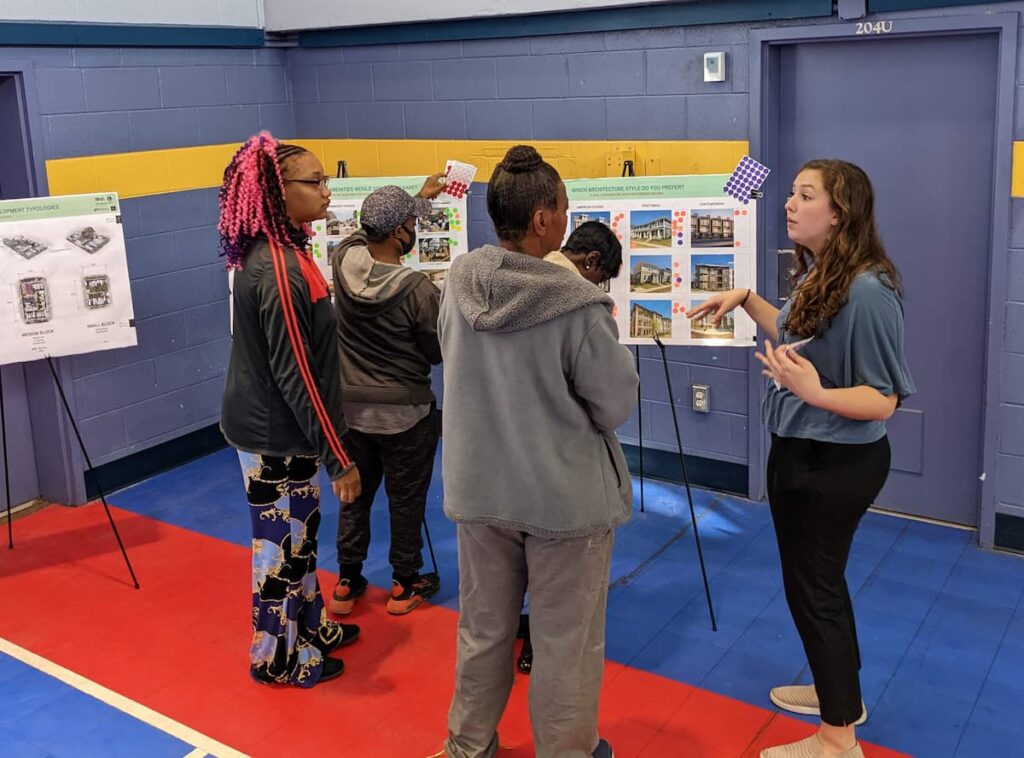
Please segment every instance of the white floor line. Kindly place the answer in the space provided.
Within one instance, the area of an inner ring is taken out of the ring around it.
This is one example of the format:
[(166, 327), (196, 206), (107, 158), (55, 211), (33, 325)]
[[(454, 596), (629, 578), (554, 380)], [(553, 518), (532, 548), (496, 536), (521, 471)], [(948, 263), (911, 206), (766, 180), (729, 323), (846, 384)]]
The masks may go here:
[(206, 755), (212, 755), (218, 758), (249, 758), (244, 753), (223, 744), (191, 728), (40, 656), (0, 637), (0, 651), (82, 692), (195, 747), (186, 758), (200, 758)]

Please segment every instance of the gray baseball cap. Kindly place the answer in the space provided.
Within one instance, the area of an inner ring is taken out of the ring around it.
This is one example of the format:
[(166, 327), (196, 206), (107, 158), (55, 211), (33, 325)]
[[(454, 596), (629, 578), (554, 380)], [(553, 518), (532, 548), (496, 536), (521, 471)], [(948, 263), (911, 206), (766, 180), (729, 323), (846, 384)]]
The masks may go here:
[(408, 218), (428, 215), (431, 210), (431, 204), (429, 200), (412, 196), (406, 191), (395, 185), (387, 185), (377, 189), (365, 198), (361, 208), (360, 223), (382, 234), (390, 233), (404, 223)]

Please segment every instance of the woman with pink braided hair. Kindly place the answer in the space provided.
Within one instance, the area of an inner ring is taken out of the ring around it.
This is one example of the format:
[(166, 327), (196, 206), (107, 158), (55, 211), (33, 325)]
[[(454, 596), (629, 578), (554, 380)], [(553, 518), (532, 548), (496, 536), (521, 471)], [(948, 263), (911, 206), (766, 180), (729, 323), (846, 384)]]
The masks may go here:
[(311, 222), (325, 217), (330, 195), (320, 160), (302, 147), (279, 143), (265, 132), (248, 139), (227, 167), (220, 193), (220, 236), (228, 269), (233, 271), (233, 342), (222, 408), (221, 429), (227, 441), (239, 452), (253, 532), (253, 636), (250, 652), (250, 673), (258, 683), (310, 686), (342, 674), (343, 662), (327, 654), (356, 639), (360, 628), (328, 621), (317, 580), (317, 533), (320, 521), (318, 473), (321, 462), (326, 467), (335, 493), (343, 503), (352, 502), (361, 492), (359, 474), (340, 441), (346, 429), (341, 408), (341, 384), (334, 313), (325, 281), (307, 249)]

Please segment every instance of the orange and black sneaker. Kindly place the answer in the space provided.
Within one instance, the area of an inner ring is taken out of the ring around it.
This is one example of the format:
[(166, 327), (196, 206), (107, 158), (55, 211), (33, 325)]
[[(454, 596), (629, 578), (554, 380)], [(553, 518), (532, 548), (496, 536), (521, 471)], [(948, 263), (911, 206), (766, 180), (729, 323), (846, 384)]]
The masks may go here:
[(425, 600), (436, 594), (440, 588), (440, 579), (436, 573), (416, 574), (411, 579), (405, 582), (393, 579), (391, 595), (387, 601), (386, 608), (391, 615), (402, 615), (412, 611)]
[(339, 615), (348, 615), (353, 611), (357, 601), (366, 591), (368, 583), (366, 579), (360, 576), (356, 579), (341, 578), (334, 588), (331, 598), (328, 602), (328, 610)]

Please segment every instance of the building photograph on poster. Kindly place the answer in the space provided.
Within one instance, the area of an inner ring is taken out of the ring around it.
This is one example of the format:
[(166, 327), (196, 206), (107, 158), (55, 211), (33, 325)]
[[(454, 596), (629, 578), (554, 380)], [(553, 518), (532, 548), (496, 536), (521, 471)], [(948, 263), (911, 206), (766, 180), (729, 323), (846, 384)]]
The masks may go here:
[[(712, 316), (708, 315), (698, 319), (691, 320), (690, 325), (691, 338), (698, 340), (731, 340), (735, 338), (735, 314), (731, 312), (724, 316), (717, 327), (712, 324)], [(705, 302), (704, 300), (692, 300), (691, 309), (696, 308)]]
[(640, 249), (669, 247), (671, 243), (672, 229), (672, 211), (668, 209), (660, 209), (656, 210), (635, 210), (630, 212), (630, 247)]
[(637, 293), (669, 293), (672, 289), (672, 255), (638, 255), (634, 254), (629, 257), (629, 272), (630, 292)]
[(691, 258), (691, 291), (702, 293), (713, 293), (726, 291), (734, 288), (735, 276), (735, 256), (730, 254), (726, 255), (708, 255), (694, 254)]
[(447, 209), (443, 208), (436, 208), (428, 215), (417, 219), (418, 233), (423, 234), (441, 233), (448, 232), (450, 228), (450, 217)]
[(344, 236), (348, 236), (359, 228), (358, 216), (360, 215), (358, 211), (346, 210), (348, 211), (340, 211), (336, 213), (329, 211), (326, 222), (326, 231), (327, 235), (333, 237)]
[(646, 338), (651, 339), (655, 336), (665, 339), (672, 339), (672, 304), (670, 300), (631, 300), (629, 310), (629, 334), (631, 338), (640, 339)]
[(611, 213), (608, 211), (580, 211), (571, 213), (568, 233), (572, 233), (580, 226), (585, 223), (592, 221), (600, 222), (606, 226), (611, 227)]
[(440, 289), (445, 281), (447, 273), (447, 268), (425, 272), (432, 283)]
[(419, 258), (421, 263), (445, 263), (450, 262), (451, 258), (450, 241), (448, 238), (427, 238), (425, 239), (420, 239), (418, 244), (419, 250)]
[(719, 247), (733, 247), (735, 238), (734, 231), (734, 209), (699, 209), (692, 210), (691, 223), (691, 247), (696, 248)]

